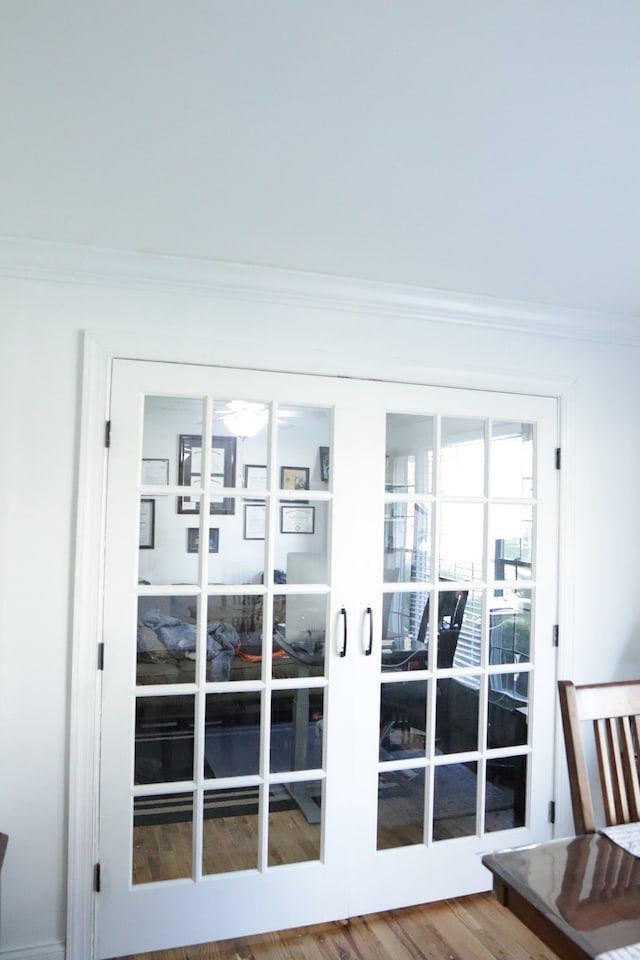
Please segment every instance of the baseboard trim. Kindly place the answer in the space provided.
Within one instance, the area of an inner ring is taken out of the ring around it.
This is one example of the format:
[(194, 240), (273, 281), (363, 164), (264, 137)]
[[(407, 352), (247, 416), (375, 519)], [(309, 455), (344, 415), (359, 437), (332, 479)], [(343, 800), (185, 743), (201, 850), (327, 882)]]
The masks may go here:
[(52, 943), (50, 944), (42, 944), (35, 946), (6, 951), (0, 949), (0, 960), (65, 960), (65, 948), (63, 943)]

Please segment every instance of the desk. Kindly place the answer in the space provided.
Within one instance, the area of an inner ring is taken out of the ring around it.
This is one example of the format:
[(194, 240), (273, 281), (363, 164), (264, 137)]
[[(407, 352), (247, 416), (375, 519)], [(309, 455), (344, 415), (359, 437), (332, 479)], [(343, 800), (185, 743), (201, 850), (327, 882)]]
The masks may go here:
[(485, 855), (482, 862), (493, 875), (493, 887), (495, 896), (564, 960), (591, 960), (608, 951), (640, 942), (640, 860), (602, 835), (590, 834)]

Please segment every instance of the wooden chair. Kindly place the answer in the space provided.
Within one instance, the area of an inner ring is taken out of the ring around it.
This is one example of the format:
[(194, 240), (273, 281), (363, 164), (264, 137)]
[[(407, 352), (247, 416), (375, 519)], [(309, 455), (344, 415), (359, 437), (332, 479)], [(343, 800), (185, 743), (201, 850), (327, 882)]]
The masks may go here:
[(640, 783), (638, 769), (640, 741), (640, 680), (577, 686), (571, 681), (563, 680), (558, 682), (558, 688), (568, 768), (574, 824), (577, 834), (595, 833), (596, 827), (585, 753), (582, 723), (592, 721), (594, 731), (605, 818), (607, 826), (640, 821)]

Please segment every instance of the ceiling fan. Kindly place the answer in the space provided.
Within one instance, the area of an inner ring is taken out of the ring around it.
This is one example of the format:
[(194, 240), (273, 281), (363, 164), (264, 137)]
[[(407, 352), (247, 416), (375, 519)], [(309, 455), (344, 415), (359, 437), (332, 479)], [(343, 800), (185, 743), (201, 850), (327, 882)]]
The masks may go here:
[[(269, 407), (265, 403), (236, 400), (226, 402), (226, 408), (219, 417), (232, 435), (245, 438), (254, 436), (266, 426), (269, 416)], [(286, 420), (300, 416), (298, 411), (292, 408), (279, 408), (277, 415), (278, 422), (283, 424)]]

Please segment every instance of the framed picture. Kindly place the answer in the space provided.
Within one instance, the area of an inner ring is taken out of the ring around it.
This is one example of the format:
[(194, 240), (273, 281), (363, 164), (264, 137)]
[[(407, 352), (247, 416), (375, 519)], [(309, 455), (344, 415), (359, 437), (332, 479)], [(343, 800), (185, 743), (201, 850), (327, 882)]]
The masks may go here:
[(290, 491), (309, 490), (309, 468), (303, 467), (283, 466), (281, 469), (281, 476), (280, 483), (281, 489)]
[(330, 450), (329, 446), (320, 446), (319, 448), (321, 480), (327, 484), (329, 480)]
[(282, 533), (314, 534), (315, 511), (315, 507), (306, 505), (281, 505), (281, 521), (280, 528)]
[(153, 549), (155, 545), (155, 500), (148, 498), (141, 498), (140, 505), (139, 532), (139, 549)]
[[(210, 473), (210, 488), (234, 487), (236, 482), (236, 437), (212, 437), (211, 444)], [(178, 485), (200, 487), (202, 483), (202, 438), (198, 435), (179, 435)], [(233, 497), (213, 496), (210, 502), (210, 514), (233, 514), (235, 510), (235, 501)], [(178, 514), (199, 514), (199, 498), (186, 495), (178, 497)]]
[(249, 502), (244, 504), (244, 540), (265, 540), (266, 511), (266, 503), (253, 503)]
[(244, 468), (244, 488), (259, 491), (266, 490), (267, 482), (267, 465), (246, 464)]
[[(200, 532), (200, 528), (187, 528), (187, 553), (197, 553), (199, 548)], [(209, 544), (208, 553), (219, 553), (219, 528), (209, 528)]]
[(141, 483), (144, 485), (168, 485), (169, 481), (169, 459), (142, 458)]

